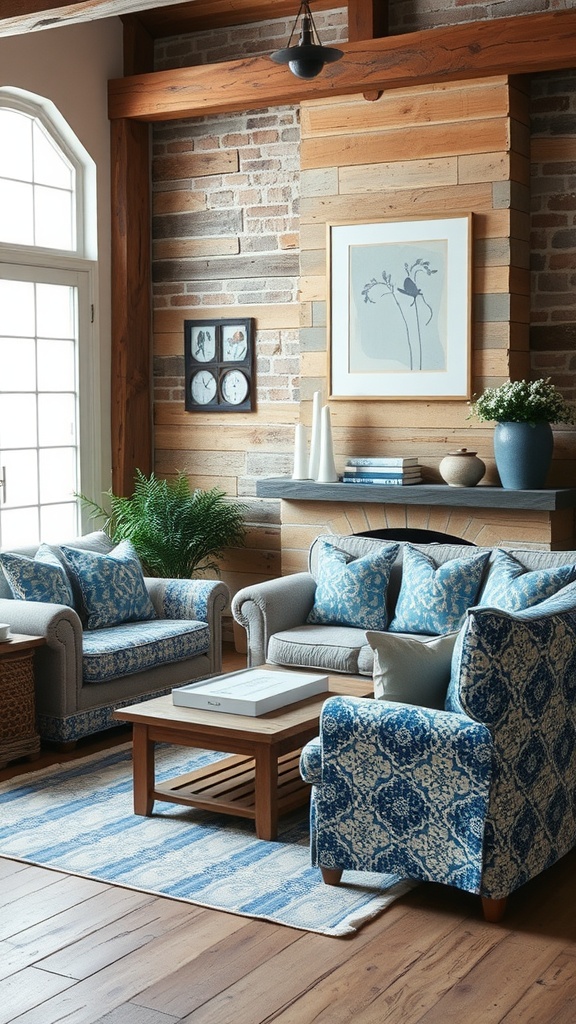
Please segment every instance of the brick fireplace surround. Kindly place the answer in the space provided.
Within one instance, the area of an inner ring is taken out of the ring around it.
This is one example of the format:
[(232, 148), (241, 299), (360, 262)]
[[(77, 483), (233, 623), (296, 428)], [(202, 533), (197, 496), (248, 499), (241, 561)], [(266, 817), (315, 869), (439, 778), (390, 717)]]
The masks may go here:
[(306, 570), (308, 550), (313, 539), (320, 533), (346, 534), (387, 527), (410, 527), (435, 530), (452, 534), (479, 545), (556, 550), (576, 549), (574, 510), (576, 506), (576, 488), (517, 491), (487, 486), (459, 488), (436, 484), (421, 484), (413, 487), (393, 488), (374, 485), (368, 488), (339, 483), (323, 484), (280, 478), (258, 481), (258, 496), (281, 499), (282, 574)]

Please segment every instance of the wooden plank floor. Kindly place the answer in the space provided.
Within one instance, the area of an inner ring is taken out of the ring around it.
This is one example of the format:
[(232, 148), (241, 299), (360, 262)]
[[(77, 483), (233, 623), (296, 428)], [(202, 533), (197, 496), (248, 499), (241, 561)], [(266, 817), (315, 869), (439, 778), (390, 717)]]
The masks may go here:
[[(218, 912), (0, 858), (0, 1024), (185, 1024), (345, 1024), (569, 1024), (576, 1023), (576, 851), (511, 897), (504, 922), (493, 926), (482, 921), (478, 899), (434, 884), (420, 886), (350, 938), (330, 938)], [(129, 738), (124, 732), (82, 747), (80, 754)], [(37, 762), (1, 770), (0, 780), (40, 766)], [(40, 763), (62, 760), (62, 754), (45, 752)]]

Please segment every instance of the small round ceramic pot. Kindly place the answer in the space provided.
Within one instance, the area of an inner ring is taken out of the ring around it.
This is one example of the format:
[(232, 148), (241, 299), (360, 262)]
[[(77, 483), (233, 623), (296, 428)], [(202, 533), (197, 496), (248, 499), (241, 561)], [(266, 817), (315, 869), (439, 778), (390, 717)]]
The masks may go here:
[(483, 478), (485, 471), (485, 465), (475, 452), (463, 448), (447, 454), (440, 463), (439, 470), (442, 477), (449, 486), (460, 487), (469, 487), (474, 486)]

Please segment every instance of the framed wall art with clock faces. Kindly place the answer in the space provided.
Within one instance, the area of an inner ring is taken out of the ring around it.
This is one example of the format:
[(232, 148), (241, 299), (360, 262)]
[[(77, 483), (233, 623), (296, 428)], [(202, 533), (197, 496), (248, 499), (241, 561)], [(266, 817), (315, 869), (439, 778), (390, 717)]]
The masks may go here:
[(188, 320), (184, 321), (185, 363), (185, 407), (186, 411), (211, 412), (227, 412), (252, 411), (254, 404), (254, 381), (253, 374), (254, 352), (254, 319)]

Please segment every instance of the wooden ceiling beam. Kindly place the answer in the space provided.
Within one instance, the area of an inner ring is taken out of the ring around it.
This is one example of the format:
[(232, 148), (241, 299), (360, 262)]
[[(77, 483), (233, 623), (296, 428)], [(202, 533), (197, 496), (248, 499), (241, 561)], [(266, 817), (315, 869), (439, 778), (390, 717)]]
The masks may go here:
[[(18, 34), (69, 24), (84, 22), (106, 17), (139, 14), (143, 25), (153, 38), (157, 38), (293, 16), (295, 19), (298, 9), (298, 0), (188, 0), (184, 3), (180, 0), (3, 0), (0, 4), (0, 36)], [(313, 0), (315, 11), (334, 9), (338, 4), (338, 0)], [(364, 0), (353, 0), (361, 4)], [(366, 0), (370, 7), (372, 0)]]
[[(178, 3), (172, 6), (152, 9), (142, 12), (142, 20), (151, 34), (156, 38), (179, 34), (210, 30), (231, 26), (285, 18), (295, 19), (298, 12), (299, 0), (194, 0), (193, 3)], [(338, 0), (313, 0), (313, 12), (333, 9), (338, 6)]]
[(110, 81), (109, 86), (109, 115), (111, 119), (122, 118), (156, 121), (298, 103), (305, 99), (342, 95), (379, 89), (399, 88), (492, 76), (531, 73), (576, 67), (576, 10), (561, 10), (556, 12), (497, 19), (343, 44), (339, 44), (345, 55), (343, 59), (326, 67), (318, 78), (304, 82), (291, 74), (286, 67), (277, 65), (266, 56), (160, 72)]
[(25, 33), (70, 24), (85, 22), (93, 20), (138, 12), (144, 8), (170, 6), (175, 0), (2, 0), (0, 7), (0, 36), (6, 36)]

